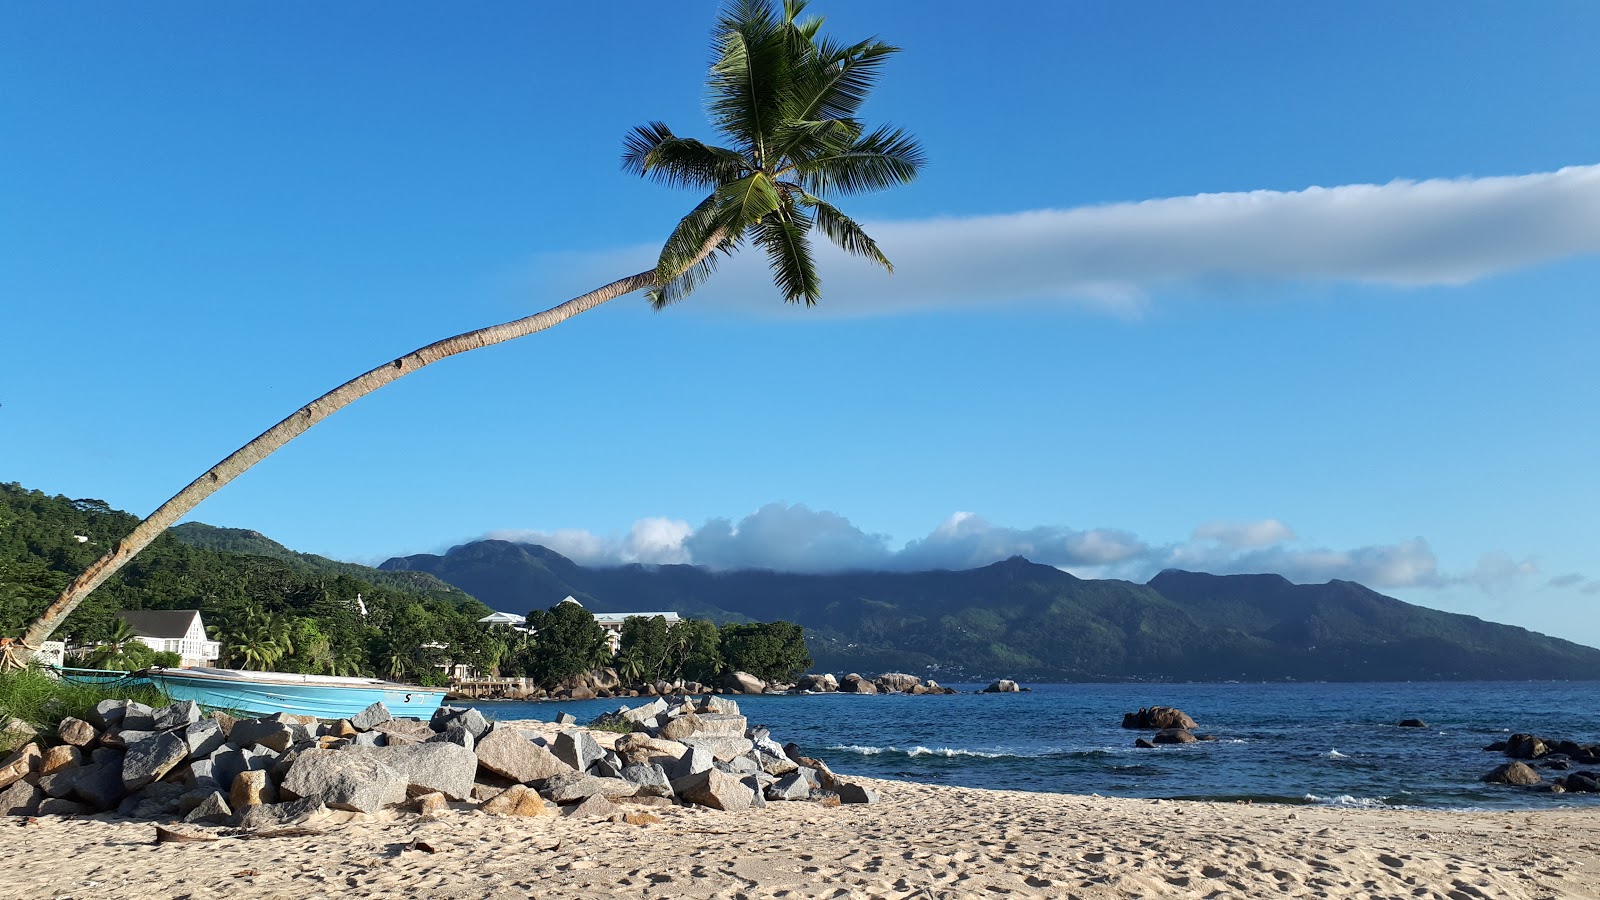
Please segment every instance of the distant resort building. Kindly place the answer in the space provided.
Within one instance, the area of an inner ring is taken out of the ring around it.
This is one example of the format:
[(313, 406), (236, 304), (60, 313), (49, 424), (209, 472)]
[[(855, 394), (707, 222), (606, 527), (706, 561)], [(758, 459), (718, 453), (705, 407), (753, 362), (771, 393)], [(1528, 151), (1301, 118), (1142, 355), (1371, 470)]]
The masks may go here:
[(207, 666), (216, 662), (221, 653), (221, 643), (207, 638), (200, 612), (196, 610), (134, 610), (117, 612), (117, 617), (127, 623), (137, 639), (157, 652), (177, 652), (181, 657), (183, 667)]
[[(680, 621), (680, 616), (675, 612), (665, 611), (655, 612), (590, 612), (595, 620), (606, 632), (610, 651), (613, 656), (619, 652), (623, 626), (627, 618), (648, 618), (663, 617), (669, 625)], [(574, 597), (568, 596), (562, 602), (570, 602), (582, 606)]]
[[(662, 617), (669, 625), (682, 620), (678, 613), (669, 611), (657, 612), (595, 612), (591, 613), (597, 623), (606, 631), (610, 652), (614, 655), (619, 651), (623, 625), (627, 619), (636, 617), (647, 618)], [(504, 612), (495, 612), (476, 621), (481, 624), (492, 625), (506, 625), (520, 631), (526, 631), (526, 617)], [(572, 603), (582, 607), (581, 602), (569, 595), (560, 602), (565, 603)]]

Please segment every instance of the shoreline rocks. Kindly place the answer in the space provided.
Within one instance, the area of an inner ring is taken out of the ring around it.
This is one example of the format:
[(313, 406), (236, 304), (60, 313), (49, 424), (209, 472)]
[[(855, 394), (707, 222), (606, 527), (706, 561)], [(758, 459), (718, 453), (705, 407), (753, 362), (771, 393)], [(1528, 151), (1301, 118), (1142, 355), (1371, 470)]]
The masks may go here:
[(872, 790), (835, 776), (822, 762), (789, 754), (761, 725), (751, 726), (732, 699), (714, 696), (623, 707), (607, 717), (632, 729), (608, 748), (586, 729), (567, 726), (552, 738), (489, 722), (478, 710), (443, 707), (428, 721), (396, 717), (377, 705), (348, 720), (328, 722), (285, 714), (238, 721), (179, 704), (153, 711), (134, 704), (102, 705), (90, 722), (74, 720), (49, 748), (30, 742), (0, 761), (0, 815), (79, 815), (107, 812), (131, 818), (255, 829), (292, 826), (329, 809), (371, 814), (387, 808), (408, 808), (430, 816), (461, 805), (500, 815), (621, 816), (619, 805), (696, 805), (734, 811), (762, 808), (769, 802), (873, 803)]

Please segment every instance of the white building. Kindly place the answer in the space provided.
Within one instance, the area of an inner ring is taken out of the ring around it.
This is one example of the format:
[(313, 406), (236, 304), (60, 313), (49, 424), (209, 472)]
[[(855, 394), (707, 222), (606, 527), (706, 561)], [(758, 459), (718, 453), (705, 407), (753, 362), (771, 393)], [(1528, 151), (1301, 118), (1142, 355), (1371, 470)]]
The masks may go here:
[[(606, 632), (610, 650), (613, 656), (619, 651), (623, 627), (626, 620), (635, 617), (648, 619), (662, 616), (669, 625), (680, 621), (680, 616), (674, 611), (659, 611), (655, 612), (591, 612), (595, 620)], [(568, 596), (562, 602), (570, 602), (582, 606), (574, 597)]]
[(117, 616), (128, 624), (137, 639), (158, 652), (177, 652), (181, 657), (183, 667), (210, 666), (220, 657), (221, 643), (207, 638), (200, 612), (196, 610), (136, 610), (118, 612)]

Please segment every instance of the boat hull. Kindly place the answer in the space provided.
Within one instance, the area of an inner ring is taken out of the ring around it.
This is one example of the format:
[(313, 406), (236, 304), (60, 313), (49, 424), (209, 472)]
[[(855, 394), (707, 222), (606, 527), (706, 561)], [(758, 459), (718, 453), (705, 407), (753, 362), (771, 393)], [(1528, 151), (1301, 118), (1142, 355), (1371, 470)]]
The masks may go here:
[(150, 670), (146, 676), (175, 700), (192, 700), (204, 707), (260, 715), (283, 713), (333, 720), (352, 717), (374, 703), (382, 702), (394, 716), (428, 719), (443, 702), (445, 690), (380, 681), (223, 670)]

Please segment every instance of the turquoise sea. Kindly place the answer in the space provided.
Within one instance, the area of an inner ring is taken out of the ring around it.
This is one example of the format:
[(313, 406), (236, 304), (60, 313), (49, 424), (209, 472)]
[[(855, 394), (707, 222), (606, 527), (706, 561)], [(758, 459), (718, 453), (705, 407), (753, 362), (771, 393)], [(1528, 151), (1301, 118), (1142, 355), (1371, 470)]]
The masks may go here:
[[(980, 685), (951, 685), (964, 693), (941, 696), (827, 694), (735, 697), (752, 724), (766, 724), (779, 742), (793, 741), (840, 772), (880, 778), (987, 788), (1124, 796), (1366, 806), (1393, 805), (1435, 808), (1533, 808), (1600, 805), (1600, 794), (1548, 795), (1478, 780), (1506, 757), (1481, 748), (1516, 731), (1587, 743), (1600, 742), (1600, 682), (1426, 683), (1142, 684), (1034, 684), (1026, 694), (977, 694)], [(1132, 747), (1140, 732), (1121, 729), (1122, 714), (1149, 705), (1177, 706), (1190, 714), (1217, 741), (1144, 750)], [(586, 723), (602, 712), (647, 701), (643, 699), (474, 703), (490, 717), (552, 720), (563, 711)], [(1405, 718), (1421, 718), (1428, 728), (1396, 727)]]

